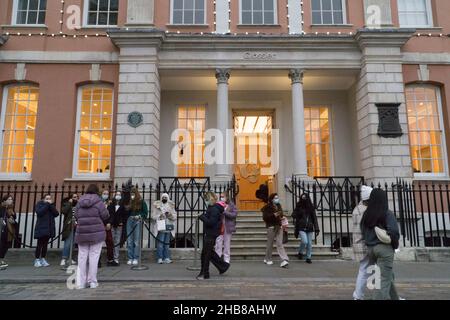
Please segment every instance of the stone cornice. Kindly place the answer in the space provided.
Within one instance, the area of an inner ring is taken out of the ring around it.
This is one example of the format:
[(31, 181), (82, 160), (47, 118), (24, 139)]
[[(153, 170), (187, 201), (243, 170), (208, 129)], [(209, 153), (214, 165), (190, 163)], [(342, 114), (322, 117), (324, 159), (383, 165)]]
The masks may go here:
[(131, 47), (135, 46), (142, 47), (154, 47), (159, 48), (164, 40), (165, 39), (165, 35), (164, 31), (154, 28), (117, 28), (113, 29), (108, 29), (107, 33), (111, 39), (114, 44), (119, 47)]
[(6, 44), (6, 42), (8, 39), (8, 37), (6, 36), (0, 36), (0, 46), (2, 46), (5, 42)]
[(358, 44), (361, 49), (368, 47), (401, 47), (412, 37), (415, 32), (415, 29), (396, 28), (382, 29), (369, 29), (365, 28), (363, 29), (359, 29), (354, 37)]

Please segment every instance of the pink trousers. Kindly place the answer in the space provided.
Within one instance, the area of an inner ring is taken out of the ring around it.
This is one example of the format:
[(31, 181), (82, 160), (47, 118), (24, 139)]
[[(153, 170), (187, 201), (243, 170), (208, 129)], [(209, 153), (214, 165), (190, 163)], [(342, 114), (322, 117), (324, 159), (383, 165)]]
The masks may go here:
[(224, 235), (219, 235), (216, 239), (215, 250), (218, 256), (221, 257), (223, 256), (225, 262), (230, 263), (230, 247), (232, 234), (227, 234), (225, 231)]
[(100, 256), (103, 244), (103, 242), (93, 244), (79, 244), (78, 247), (79, 251), (78, 252), (77, 282), (77, 288), (83, 288), (92, 283), (97, 283), (97, 279), (98, 263)]

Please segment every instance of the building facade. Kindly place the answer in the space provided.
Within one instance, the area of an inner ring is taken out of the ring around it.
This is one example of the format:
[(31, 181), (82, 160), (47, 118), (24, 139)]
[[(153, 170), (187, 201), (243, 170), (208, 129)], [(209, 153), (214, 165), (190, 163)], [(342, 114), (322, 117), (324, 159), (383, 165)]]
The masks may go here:
[[(0, 2), (0, 97), (1, 104), (0, 177), (1, 182), (64, 183), (83, 181), (123, 182), (131, 178), (138, 183), (153, 183), (161, 176), (197, 177), (208, 176), (214, 181), (228, 181), (234, 173), (240, 185), (240, 209), (254, 209), (258, 184), (267, 182), (285, 197), (284, 186), (293, 174), (305, 178), (332, 176), (362, 176), (370, 182), (391, 182), (398, 178), (414, 181), (445, 181), (449, 179), (450, 43), (450, 3), (446, 0), (73, 0), (56, 1), (36, 0), (7, 0)], [(246, 151), (242, 163), (211, 164), (204, 158), (209, 148), (203, 139), (213, 127), (224, 134), (218, 144), (226, 154), (241, 148)], [(262, 174), (265, 165), (259, 158), (254, 164), (248, 161), (251, 154), (261, 149), (273, 151), (278, 148), (278, 170), (272, 174)], [(175, 129), (186, 129), (192, 139), (184, 140), (172, 135)], [(255, 140), (240, 137), (250, 134), (264, 134), (265, 139)], [(173, 159), (185, 155), (190, 158), (181, 164), (174, 163)]]

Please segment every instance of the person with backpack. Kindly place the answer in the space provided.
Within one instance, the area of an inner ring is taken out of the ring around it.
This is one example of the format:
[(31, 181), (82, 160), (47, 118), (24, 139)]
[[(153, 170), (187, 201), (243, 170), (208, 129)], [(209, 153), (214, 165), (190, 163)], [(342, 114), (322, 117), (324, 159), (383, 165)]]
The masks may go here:
[(361, 223), (361, 229), (365, 243), (368, 247), (369, 265), (376, 264), (380, 268), (381, 282), (380, 289), (375, 289), (374, 300), (400, 300), (394, 282), (394, 272), (393, 268), (395, 251), (399, 246), (399, 241), (400, 235), (396, 217), (388, 207), (388, 200), (386, 192), (378, 187), (371, 192), (367, 208), (363, 216)]
[(35, 258), (34, 267), (47, 267), (51, 265), (46, 261), (46, 257), (48, 244), (50, 239), (55, 237), (56, 233), (55, 222), (55, 218), (59, 216), (59, 213), (56, 208), (53, 202), (50, 194), (46, 194), (43, 199), (36, 204), (36, 214), (37, 218), (35, 227), (34, 232), (34, 238), (38, 240), (37, 245), (35, 252)]
[(298, 257), (301, 261), (305, 257), (308, 264), (312, 263), (311, 256), (312, 258), (312, 246), (313, 236), (317, 237), (320, 232), (314, 206), (308, 194), (303, 193), (300, 198), (299, 202), (297, 203), (292, 216), (295, 222), (295, 230), (294, 234), (297, 239), (300, 235), (301, 241), (298, 253)]

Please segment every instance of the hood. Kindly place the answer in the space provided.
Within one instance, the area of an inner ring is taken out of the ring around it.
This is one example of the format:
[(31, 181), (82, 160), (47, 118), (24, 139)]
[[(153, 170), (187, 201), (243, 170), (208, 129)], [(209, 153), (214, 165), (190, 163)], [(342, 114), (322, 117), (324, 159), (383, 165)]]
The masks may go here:
[(88, 208), (93, 206), (99, 202), (102, 202), (102, 200), (98, 195), (94, 194), (86, 194), (82, 196), (81, 197), (78, 202), (79, 206), (83, 208)]

